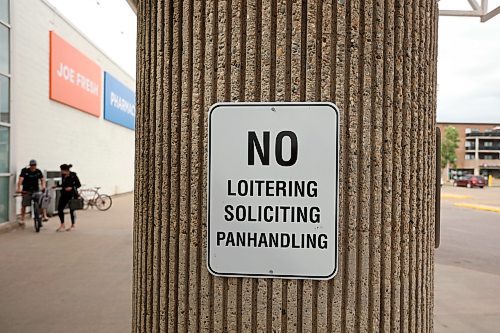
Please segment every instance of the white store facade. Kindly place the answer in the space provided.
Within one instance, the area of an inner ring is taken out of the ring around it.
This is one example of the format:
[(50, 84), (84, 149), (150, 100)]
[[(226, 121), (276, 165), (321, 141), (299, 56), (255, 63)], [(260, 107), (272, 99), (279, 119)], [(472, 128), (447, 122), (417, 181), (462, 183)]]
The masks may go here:
[(70, 163), (85, 187), (100, 186), (103, 193), (113, 195), (132, 191), (134, 186), (135, 104), (135, 80), (96, 47), (49, 4), (43, 0), (0, 0), (0, 222), (13, 221), (19, 204), (13, 197), (19, 172), (32, 159), (37, 160), (39, 169), (43, 172), (59, 170), (59, 164)]

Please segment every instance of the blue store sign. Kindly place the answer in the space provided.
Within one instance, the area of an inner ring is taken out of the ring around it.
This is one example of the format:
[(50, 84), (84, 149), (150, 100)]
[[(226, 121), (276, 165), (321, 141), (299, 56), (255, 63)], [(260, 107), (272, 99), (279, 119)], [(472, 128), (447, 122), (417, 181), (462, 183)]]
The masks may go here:
[(133, 130), (135, 129), (135, 93), (107, 72), (104, 72), (104, 119), (105, 119)]

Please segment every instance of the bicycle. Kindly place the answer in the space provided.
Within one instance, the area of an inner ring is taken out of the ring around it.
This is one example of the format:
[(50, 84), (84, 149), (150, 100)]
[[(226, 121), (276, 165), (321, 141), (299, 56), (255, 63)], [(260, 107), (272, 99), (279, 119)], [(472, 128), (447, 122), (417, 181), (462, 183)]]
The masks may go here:
[(34, 222), (34, 228), (37, 233), (39, 232), (43, 225), (42, 224), (42, 219), (41, 215), (39, 202), (42, 195), (42, 192), (31, 192), (23, 191), (13, 196), (16, 197), (23, 196), (29, 194), (31, 194), (31, 212)]
[(95, 206), (98, 210), (102, 211), (106, 211), (110, 208), (112, 204), (112, 200), (110, 196), (106, 194), (99, 193), (99, 189), (102, 187), (93, 187), (95, 188), (80, 189), (78, 192), (79, 196), (84, 199), (84, 203), (83, 208), (85, 210), (89, 208), (90, 206), (94, 207)]

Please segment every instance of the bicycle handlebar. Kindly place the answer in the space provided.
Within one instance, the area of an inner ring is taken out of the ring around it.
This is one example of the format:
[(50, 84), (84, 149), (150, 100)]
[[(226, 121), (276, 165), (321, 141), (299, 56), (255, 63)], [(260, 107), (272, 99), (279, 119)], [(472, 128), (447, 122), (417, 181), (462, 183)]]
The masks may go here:
[(30, 193), (33, 194), (42, 194), (42, 192), (40, 191), (31, 192), (29, 191), (16, 191), (16, 194), (13, 195), (13, 197), (20, 197)]

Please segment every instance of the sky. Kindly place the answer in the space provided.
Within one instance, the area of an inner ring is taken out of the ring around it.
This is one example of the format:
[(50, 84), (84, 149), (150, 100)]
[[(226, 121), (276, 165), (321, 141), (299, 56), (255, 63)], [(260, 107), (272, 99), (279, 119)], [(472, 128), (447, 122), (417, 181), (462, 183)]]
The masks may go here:
[[(440, 17), (439, 22), (438, 61), (438, 87), (437, 120), (443, 122), (500, 122), (500, 15), (485, 23), (481, 23), (479, 18), (455, 17)], [(103, 51), (133, 77), (135, 76), (136, 17), (125, 0), (46, 0), (54, 6)], [(467, 0), (440, 0), (440, 9), (468, 9)], [(490, 9), (500, 5), (500, 0), (489, 0)]]
[[(447, 17), (441, 16), (439, 20), (438, 59), (438, 89), (437, 120), (445, 122), (493, 122), (500, 123), (500, 14), (485, 23), (481, 23), (479, 18), (459, 17)], [(440, 9), (449, 9), (450, 5), (458, 9), (467, 8), (467, 0), (440, 0)], [(500, 5), (500, 1), (489, 0), (490, 9)]]
[(126, 0), (45, 0), (53, 6), (96, 45), (100, 49), (107, 55), (131, 76), (135, 79), (136, 51), (136, 15), (131, 9)]

